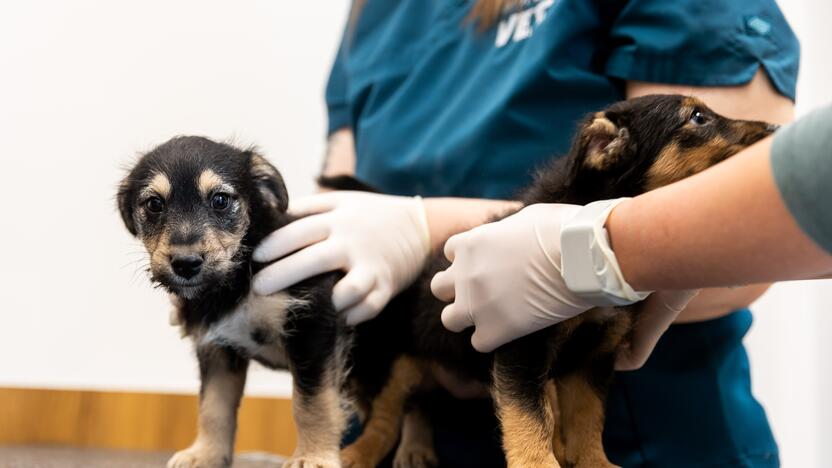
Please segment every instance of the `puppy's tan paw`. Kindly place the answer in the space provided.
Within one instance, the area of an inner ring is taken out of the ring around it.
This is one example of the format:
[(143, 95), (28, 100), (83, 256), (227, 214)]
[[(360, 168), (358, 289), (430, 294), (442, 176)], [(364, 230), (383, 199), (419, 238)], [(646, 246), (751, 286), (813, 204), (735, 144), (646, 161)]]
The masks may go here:
[(437, 456), (432, 447), (421, 445), (400, 445), (396, 452), (393, 462), (393, 468), (433, 468), (439, 466), (438, 460)]
[(228, 454), (220, 453), (205, 448), (197, 447), (192, 447), (178, 452), (174, 454), (167, 464), (167, 468), (226, 468), (231, 466), (231, 456)]
[(368, 457), (364, 456), (360, 451), (356, 449), (355, 445), (351, 445), (341, 450), (340, 456), (343, 468), (373, 468), (371, 463), (367, 459)]
[(340, 468), (342, 465), (337, 456), (317, 455), (308, 455), (298, 456), (296, 455), (284, 462), (281, 468)]

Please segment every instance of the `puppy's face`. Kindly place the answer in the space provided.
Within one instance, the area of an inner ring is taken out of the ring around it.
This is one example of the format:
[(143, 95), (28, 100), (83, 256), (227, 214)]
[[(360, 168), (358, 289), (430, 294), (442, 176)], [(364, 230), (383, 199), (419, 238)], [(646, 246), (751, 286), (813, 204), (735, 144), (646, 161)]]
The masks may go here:
[(579, 148), (575, 168), (578, 176), (603, 180), (623, 194), (618, 196), (635, 195), (676, 181), (699, 172), (729, 157), (772, 133), (778, 127), (762, 122), (729, 119), (714, 112), (698, 99), (677, 95), (652, 95), (616, 103), (591, 117), (582, 125), (578, 142)]
[(251, 151), (247, 151), (199, 137), (177, 137), (159, 146), (142, 157), (121, 184), (118, 196), (118, 204), (126, 227), (143, 242), (150, 256), (150, 271), (152, 279), (176, 295), (188, 299), (195, 298), (208, 289), (224, 284), (231, 280), (241, 264), (248, 259), (250, 244), (249, 228), (258, 216), (276, 216), (285, 211), (288, 200), (283, 182), (279, 174), (265, 159)]

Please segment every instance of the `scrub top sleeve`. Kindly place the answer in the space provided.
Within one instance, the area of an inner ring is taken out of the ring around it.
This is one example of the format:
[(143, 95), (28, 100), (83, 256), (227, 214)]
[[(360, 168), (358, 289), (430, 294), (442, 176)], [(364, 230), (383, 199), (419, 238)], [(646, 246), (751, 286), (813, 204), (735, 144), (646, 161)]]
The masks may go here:
[(832, 211), (829, 207), (829, 203), (832, 198), (832, 127), (832, 104), (827, 106), (778, 131), (775, 135), (771, 151), (771, 161), (774, 178), (785, 204), (803, 231), (819, 245), (832, 255)]
[(780, 94), (794, 100), (799, 61), (799, 43), (774, 0), (742, 0), (720, 1), (694, 0), (632, 0), (627, 2), (612, 23), (609, 35), (610, 50), (605, 65), (606, 75), (625, 80), (696, 86), (728, 86), (748, 83), (761, 65)]
[(328, 121), (327, 136), (340, 129), (347, 127), (352, 127), (352, 122), (348, 94), (348, 84), (346, 71), (344, 69), (344, 46), (343, 41), (337, 52), (334, 63), (332, 67), (325, 91), (325, 98), (328, 114)]

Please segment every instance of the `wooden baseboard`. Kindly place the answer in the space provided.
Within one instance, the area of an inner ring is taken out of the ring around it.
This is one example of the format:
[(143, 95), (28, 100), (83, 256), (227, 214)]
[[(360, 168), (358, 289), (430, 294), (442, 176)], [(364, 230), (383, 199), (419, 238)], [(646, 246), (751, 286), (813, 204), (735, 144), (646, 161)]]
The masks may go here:
[[(55, 444), (85, 447), (164, 451), (186, 448), (195, 438), (198, 403), (198, 398), (192, 395), (35, 389), (0, 388), (0, 444)], [(296, 444), (296, 433), (291, 414), (291, 401), (287, 399), (259, 398), (245, 397), (242, 402), (238, 417), (237, 451), (263, 451), (290, 456)]]

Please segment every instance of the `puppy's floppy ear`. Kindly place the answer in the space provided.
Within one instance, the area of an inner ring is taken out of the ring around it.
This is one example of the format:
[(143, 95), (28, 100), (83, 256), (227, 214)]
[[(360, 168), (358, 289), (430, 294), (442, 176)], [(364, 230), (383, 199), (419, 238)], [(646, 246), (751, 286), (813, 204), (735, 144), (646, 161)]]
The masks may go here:
[(134, 194), (130, 182), (130, 177), (129, 175), (120, 183), (117, 195), (117, 205), (126, 228), (134, 236), (138, 235), (133, 216), (133, 200)]
[(288, 207), (288, 193), (284, 182), (278, 170), (262, 156), (253, 151), (248, 151), (250, 156), (249, 161), (249, 167), (250, 173), (254, 181), (254, 185), (257, 195), (267, 208), (282, 213), (286, 211)]
[(613, 113), (598, 112), (593, 117), (584, 127), (581, 132), (581, 142), (584, 152), (583, 165), (598, 170), (605, 170), (615, 165), (627, 150), (632, 150), (630, 134), (628, 129), (615, 123), (616, 117)]

